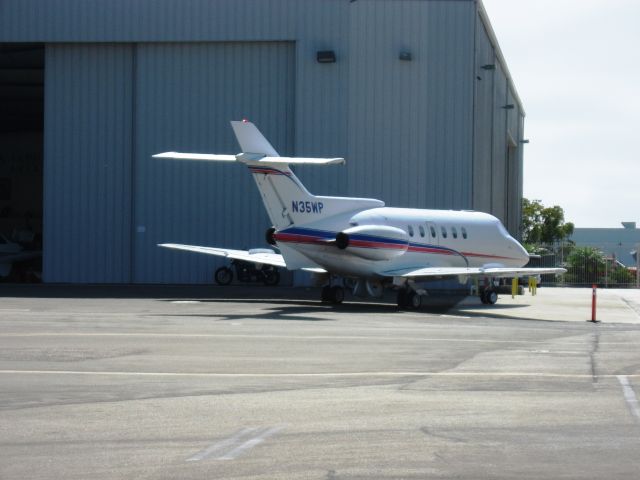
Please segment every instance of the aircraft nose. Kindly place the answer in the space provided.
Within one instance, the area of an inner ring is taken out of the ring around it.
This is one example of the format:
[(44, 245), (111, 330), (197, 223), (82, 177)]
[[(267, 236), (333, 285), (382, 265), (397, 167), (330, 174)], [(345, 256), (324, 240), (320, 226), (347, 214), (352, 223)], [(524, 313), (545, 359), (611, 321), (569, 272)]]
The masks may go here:
[(528, 263), (530, 258), (529, 254), (523, 246), (516, 240), (512, 238), (513, 248), (515, 252), (519, 259), (523, 262), (522, 266), (526, 265), (526, 263)]

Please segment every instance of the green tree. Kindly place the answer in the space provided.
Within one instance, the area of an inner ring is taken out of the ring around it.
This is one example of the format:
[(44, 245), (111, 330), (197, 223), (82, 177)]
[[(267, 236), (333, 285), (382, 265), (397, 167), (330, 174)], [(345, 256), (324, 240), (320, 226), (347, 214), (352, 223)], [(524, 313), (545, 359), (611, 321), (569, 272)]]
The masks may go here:
[(529, 200), (523, 197), (522, 212), (522, 238), (524, 243), (529, 245), (543, 243), (553, 243), (564, 240), (574, 232), (574, 224), (570, 222), (565, 222), (564, 211), (560, 206), (546, 207), (542, 204), (540, 200)]
[(606, 261), (602, 253), (595, 247), (576, 247), (569, 255), (567, 259), (567, 264), (568, 270), (565, 279), (568, 283), (585, 284), (597, 284), (604, 275), (606, 267), (605, 263)]

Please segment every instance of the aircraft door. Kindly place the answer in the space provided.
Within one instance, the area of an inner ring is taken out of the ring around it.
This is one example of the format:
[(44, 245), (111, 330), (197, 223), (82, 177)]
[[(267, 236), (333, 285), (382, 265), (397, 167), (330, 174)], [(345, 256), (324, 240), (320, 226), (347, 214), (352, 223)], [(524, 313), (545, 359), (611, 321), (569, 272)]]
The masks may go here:
[(426, 222), (426, 224), (427, 234), (429, 239), (429, 243), (436, 245), (439, 245), (440, 241), (439, 240), (439, 234), (438, 227), (435, 223), (431, 222)]

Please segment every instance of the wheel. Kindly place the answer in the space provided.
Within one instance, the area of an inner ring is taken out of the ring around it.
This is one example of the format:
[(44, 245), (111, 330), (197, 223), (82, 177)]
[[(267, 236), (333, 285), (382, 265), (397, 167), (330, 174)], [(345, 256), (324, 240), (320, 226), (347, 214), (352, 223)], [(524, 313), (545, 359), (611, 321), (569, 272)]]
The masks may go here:
[(215, 272), (214, 278), (217, 284), (225, 286), (228, 285), (232, 282), (233, 278), (233, 273), (231, 269), (227, 267), (219, 267)]
[(421, 307), (422, 303), (422, 296), (418, 294), (415, 292), (411, 292), (409, 296), (409, 299), (411, 307), (415, 309), (419, 309)]
[(497, 302), (498, 298), (498, 295), (496, 291), (492, 289), (491, 289), (487, 291), (486, 290), (485, 296), (487, 305), (488, 304), (493, 305)]
[(321, 301), (323, 302), (327, 302), (331, 301), (331, 287), (327, 285), (322, 288), (321, 293)]
[(487, 304), (487, 297), (486, 299), (487, 290), (482, 290), (479, 296), (481, 301), (483, 304)]
[(406, 288), (400, 288), (397, 292), (397, 305), (399, 309), (402, 309), (407, 307), (408, 303), (408, 293)]
[(330, 292), (331, 298), (331, 302), (335, 304), (340, 304), (343, 302), (345, 294), (344, 292), (344, 288), (340, 286), (332, 286)]
[(280, 280), (280, 275), (278, 271), (274, 268), (268, 270), (264, 272), (263, 283), (268, 286), (274, 286), (278, 284)]

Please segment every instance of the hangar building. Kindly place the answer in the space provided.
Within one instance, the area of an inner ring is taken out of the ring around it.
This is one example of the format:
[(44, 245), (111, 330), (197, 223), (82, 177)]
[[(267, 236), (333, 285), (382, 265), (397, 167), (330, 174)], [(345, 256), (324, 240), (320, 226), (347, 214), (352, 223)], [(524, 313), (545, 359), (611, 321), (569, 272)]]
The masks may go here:
[(168, 150), (221, 153), (238, 153), (229, 120), (247, 118), (257, 124), (281, 155), (346, 157), (346, 167), (298, 168), (300, 178), (314, 194), (378, 197), (391, 206), (479, 210), (494, 213), (518, 237), (522, 188), (523, 109), (480, 0), (137, 0), (3, 0), (0, 9), (0, 204), (0, 233), (27, 226), (43, 236), (43, 281), (82, 283), (210, 283), (212, 270), (221, 260), (159, 249), (156, 243), (171, 242), (239, 248), (261, 247), (269, 223), (250, 175), (242, 167), (151, 159), (152, 154)]

